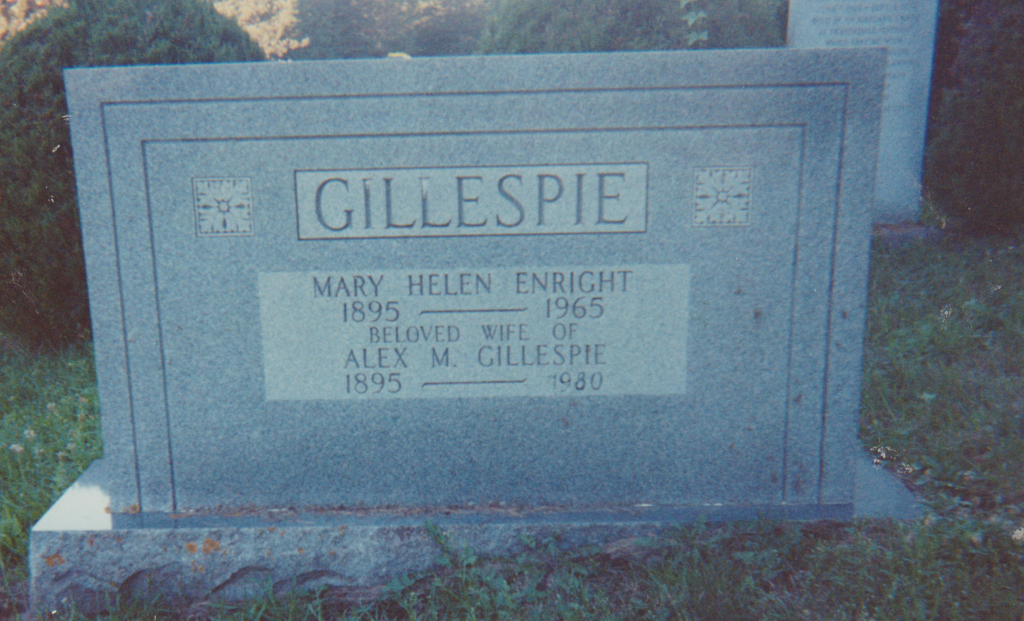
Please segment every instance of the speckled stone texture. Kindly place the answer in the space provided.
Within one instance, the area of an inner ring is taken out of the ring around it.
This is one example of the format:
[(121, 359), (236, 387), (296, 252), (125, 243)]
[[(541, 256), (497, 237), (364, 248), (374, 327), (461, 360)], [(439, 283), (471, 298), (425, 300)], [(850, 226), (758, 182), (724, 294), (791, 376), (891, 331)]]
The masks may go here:
[[(396, 526), (378, 513), (504, 507), (559, 508), (547, 527), (589, 533), (592, 513), (601, 525), (643, 507), (627, 529), (707, 516), (851, 517), (854, 513), (855, 458), (871, 215), (885, 54), (864, 49), (636, 53), (83, 69), (66, 71), (101, 403), (105, 455), (35, 528), (32, 537), (33, 598), (43, 608), (68, 588), (107, 592), (189, 570), (190, 598), (323, 578), (361, 586), (384, 570), (417, 569), (431, 557), (420, 521)], [(371, 512), (267, 539), (268, 522), (210, 524), (164, 516), (297, 509), (301, 515), (321, 514), (324, 506)], [(484, 550), (503, 551), (522, 522), (482, 514), (456, 529)], [(422, 543), (391, 551), (399, 531)]]
[[(562, 508), (502, 507), (418, 510), (329, 510), (261, 509), (183, 514), (108, 514), (102, 500), (79, 494), (103, 468), (98, 461), (33, 530), (30, 554), (33, 613), (64, 610), (73, 605), (88, 615), (103, 613), (118, 597), (164, 598), (181, 609), (207, 602), (235, 602), (262, 596), (309, 592), (324, 588), (345, 601), (367, 601), (379, 595), (383, 586), (400, 575), (435, 568), (444, 554), (438, 538), (442, 536), (451, 550), (482, 556), (506, 556), (525, 552), (526, 541), (554, 542), (563, 549), (599, 546), (624, 539), (656, 537), (678, 524), (703, 519), (710, 521), (768, 519), (849, 519), (850, 513), (843, 506), (703, 506), (683, 508), (632, 507), (615, 510), (566, 511)], [(855, 517), (917, 518), (921, 512), (913, 496), (864, 455), (856, 463)]]
[[(252, 509), (227, 512), (210, 511), (185, 514), (110, 514), (84, 492), (102, 468), (98, 461), (34, 529), (31, 540), (32, 612), (39, 613), (75, 608), (90, 615), (103, 613), (118, 598), (165, 598), (168, 603), (182, 609), (206, 602), (236, 602), (262, 596), (309, 592), (323, 587), (345, 600), (372, 600), (390, 580), (401, 575), (435, 568), (444, 554), (439, 538), (458, 554), (468, 550), (478, 556), (506, 556), (525, 552), (527, 541), (554, 542), (562, 549), (600, 546), (623, 539), (654, 537), (679, 524), (700, 519), (719, 521), (765, 517), (777, 519), (849, 519), (849, 512), (843, 506), (697, 506), (685, 508), (636, 507), (569, 511), (558, 507), (505, 507), (398, 510), (340, 510)], [(912, 501), (869, 481), (864, 496), (889, 499), (897, 504), (864, 515), (912, 516)]]

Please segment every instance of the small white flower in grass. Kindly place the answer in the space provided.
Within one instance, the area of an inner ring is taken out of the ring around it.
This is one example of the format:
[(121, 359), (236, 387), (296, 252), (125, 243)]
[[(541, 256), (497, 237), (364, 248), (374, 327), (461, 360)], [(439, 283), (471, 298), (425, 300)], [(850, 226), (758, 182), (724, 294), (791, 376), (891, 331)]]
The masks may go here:
[(26, 440), (31, 441), (35, 439), (37, 434), (36, 433), (33, 429), (29, 428), (24, 431), (24, 436)]
[(1012, 539), (1018, 542), (1024, 543), (1024, 526), (1015, 530), (1012, 534)]
[(21, 454), (24, 450), (24, 447), (18, 444), (11, 444), (9, 447), (10, 450), (17, 454)]
[(52, 402), (51, 402), (46, 405), (48, 411), (53, 412), (56, 408), (56, 403)]

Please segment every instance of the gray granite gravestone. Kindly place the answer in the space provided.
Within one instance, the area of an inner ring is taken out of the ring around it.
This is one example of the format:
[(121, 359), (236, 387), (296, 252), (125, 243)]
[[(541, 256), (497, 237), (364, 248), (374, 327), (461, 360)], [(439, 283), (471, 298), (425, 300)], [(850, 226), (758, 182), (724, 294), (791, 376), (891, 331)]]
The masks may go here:
[(875, 220), (881, 222), (916, 221), (919, 217), (923, 160), (938, 4), (938, 0), (789, 0), (787, 44), (795, 48), (886, 47), (889, 53), (883, 107), (875, 199)]
[(193, 600), (326, 585), (359, 586), (430, 564), (436, 553), (423, 525), (425, 515), (482, 553), (512, 550), (523, 533), (565, 532), (568, 544), (642, 532), (690, 518), (847, 518), (854, 514), (854, 472), (872, 193), (885, 56), (880, 50), (772, 52), (656, 53), (85, 69), (66, 72), (101, 397), (105, 453), (34, 528), (31, 541), (34, 606), (42, 611), (68, 598), (95, 609), (108, 594), (171, 592)]

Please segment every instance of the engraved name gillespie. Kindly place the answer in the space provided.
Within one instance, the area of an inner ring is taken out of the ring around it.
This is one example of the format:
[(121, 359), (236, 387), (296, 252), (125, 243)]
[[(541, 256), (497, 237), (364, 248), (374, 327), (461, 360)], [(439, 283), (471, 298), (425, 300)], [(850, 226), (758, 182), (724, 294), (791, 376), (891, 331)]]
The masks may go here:
[(412, 176), (391, 174), (387, 171), (350, 171), (320, 179), (312, 195), (312, 208), (319, 226), (331, 232), (382, 229), (420, 231), (433, 230), (435, 234), (443, 234), (442, 229), (510, 230), (524, 228), (543, 233), (545, 228), (571, 226), (610, 228), (622, 226), (632, 214), (633, 207), (641, 198), (628, 195), (636, 186), (629, 177), (634, 171), (613, 169), (586, 172), (519, 170), (478, 170), (476, 174), (459, 174), (455, 171), (435, 170)]

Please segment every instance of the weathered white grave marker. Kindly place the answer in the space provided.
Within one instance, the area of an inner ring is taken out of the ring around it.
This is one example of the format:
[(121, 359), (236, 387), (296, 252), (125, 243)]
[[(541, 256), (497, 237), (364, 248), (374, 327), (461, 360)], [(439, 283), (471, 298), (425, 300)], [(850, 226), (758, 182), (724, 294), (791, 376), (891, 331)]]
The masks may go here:
[(886, 47), (889, 53), (883, 107), (874, 213), (879, 222), (916, 221), (919, 217), (922, 171), (938, 4), (937, 0), (789, 0), (788, 45), (798, 48)]

